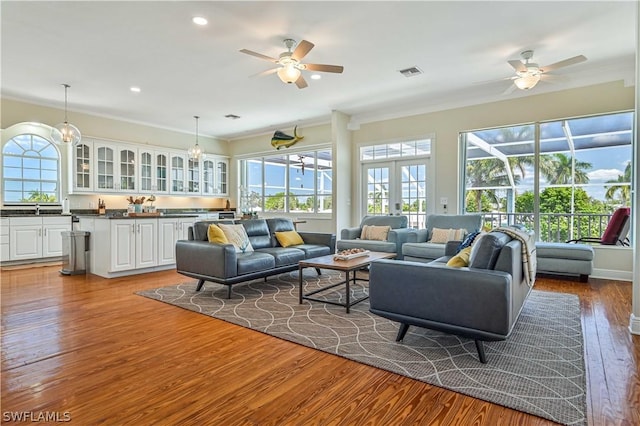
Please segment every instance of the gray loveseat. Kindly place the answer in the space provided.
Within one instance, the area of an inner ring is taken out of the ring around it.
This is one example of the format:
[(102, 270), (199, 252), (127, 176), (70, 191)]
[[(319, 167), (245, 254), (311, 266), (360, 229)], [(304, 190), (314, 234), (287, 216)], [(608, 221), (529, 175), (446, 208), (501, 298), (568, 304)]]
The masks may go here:
[[(402, 245), (408, 240), (410, 233), (416, 231), (412, 228), (408, 228), (408, 218), (405, 216), (365, 216), (358, 227), (341, 229), (341, 239), (337, 241), (337, 251), (354, 248), (362, 248), (372, 251), (391, 253), (396, 253), (396, 259), (402, 259)], [(383, 226), (391, 226), (386, 241), (360, 239), (364, 225)]]
[[(292, 221), (283, 217), (273, 219), (260, 219), (231, 221), (208, 221), (196, 222), (190, 231), (189, 240), (179, 240), (176, 244), (176, 268), (178, 273), (198, 280), (197, 292), (201, 290), (206, 280), (228, 286), (228, 297), (231, 298), (231, 285), (294, 270), (298, 268), (298, 261), (335, 253), (335, 235), (327, 233), (298, 232), (305, 244), (282, 247), (275, 237), (275, 232), (290, 231), (295, 230)], [(245, 253), (238, 253), (232, 244), (208, 243), (208, 226), (216, 223), (236, 223), (244, 226), (254, 251)]]
[(468, 233), (474, 232), (480, 230), (482, 223), (482, 215), (478, 214), (450, 215), (444, 215), (432, 214), (427, 216), (425, 228), (417, 230), (407, 237), (407, 241), (402, 247), (402, 254), (404, 259), (419, 262), (430, 262), (445, 255), (445, 243), (433, 243), (429, 242), (432, 236), (434, 228), (447, 229), (466, 229)]
[(472, 251), (469, 267), (450, 267), (445, 264), (456, 250), (459, 242), (446, 243), (446, 256), (429, 263), (402, 261), (379, 260), (370, 263), (370, 312), (401, 323), (396, 341), (402, 341), (410, 325), (433, 329), (474, 339), (480, 361), (486, 363), (483, 341), (503, 340), (509, 337), (532, 286), (524, 280), (521, 242), (502, 232), (490, 232), (475, 242)]

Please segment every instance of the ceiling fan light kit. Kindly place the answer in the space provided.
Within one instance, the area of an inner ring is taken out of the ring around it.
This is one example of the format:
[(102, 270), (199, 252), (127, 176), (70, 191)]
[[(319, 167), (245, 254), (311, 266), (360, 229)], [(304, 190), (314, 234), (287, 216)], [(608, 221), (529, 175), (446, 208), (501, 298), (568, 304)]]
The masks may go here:
[(285, 39), (284, 42), (287, 51), (280, 54), (278, 59), (246, 49), (241, 49), (240, 52), (277, 64), (280, 67), (259, 74), (264, 75), (276, 72), (281, 81), (288, 84), (295, 83), (299, 90), (308, 86), (302, 74), (302, 71), (306, 70), (322, 72), (339, 73), (343, 73), (343, 67), (336, 65), (312, 64), (304, 64), (300, 62), (309, 52), (315, 45), (303, 39), (297, 46), (294, 39)]

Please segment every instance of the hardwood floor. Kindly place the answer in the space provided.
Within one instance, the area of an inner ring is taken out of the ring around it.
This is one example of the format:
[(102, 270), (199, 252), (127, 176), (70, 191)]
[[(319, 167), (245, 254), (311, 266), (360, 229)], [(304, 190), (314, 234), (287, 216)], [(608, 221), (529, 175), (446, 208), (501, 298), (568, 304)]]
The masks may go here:
[[(1, 272), (2, 344), (2, 424), (17, 424), (9, 416), (68, 416), (73, 424), (200, 425), (335, 425), (342, 424), (399, 425), (547, 425), (551, 422), (272, 337), (139, 296), (133, 291), (189, 281), (172, 271), (108, 280), (93, 275), (61, 277), (58, 265)], [(631, 301), (631, 283), (591, 279), (589, 284), (539, 277), (535, 288), (577, 294), (581, 300), (585, 339), (588, 388), (589, 425), (640, 425), (640, 382), (638, 378), (640, 336), (632, 336), (628, 330)]]

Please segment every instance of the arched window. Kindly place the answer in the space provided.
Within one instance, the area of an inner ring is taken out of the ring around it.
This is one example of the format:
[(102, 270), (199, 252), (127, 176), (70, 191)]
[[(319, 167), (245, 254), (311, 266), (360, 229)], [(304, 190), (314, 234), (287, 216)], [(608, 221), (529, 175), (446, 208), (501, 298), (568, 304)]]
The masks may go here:
[(3, 178), (3, 204), (22, 203), (59, 203), (60, 197), (60, 154), (54, 143), (36, 134), (26, 133), (17, 135), (7, 141), (3, 148), (2, 174)]

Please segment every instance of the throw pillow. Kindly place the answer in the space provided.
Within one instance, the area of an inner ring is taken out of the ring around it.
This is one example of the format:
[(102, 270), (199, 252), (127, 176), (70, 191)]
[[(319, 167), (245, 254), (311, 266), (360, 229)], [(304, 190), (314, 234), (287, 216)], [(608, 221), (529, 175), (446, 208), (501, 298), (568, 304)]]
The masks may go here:
[(389, 226), (364, 225), (362, 230), (361, 239), (365, 240), (369, 240), (386, 241), (389, 232), (392, 227)]
[(207, 234), (208, 236), (208, 241), (211, 243), (225, 244), (229, 243), (229, 242), (222, 229), (214, 224), (209, 225)]
[(294, 230), (289, 231), (275, 232), (275, 236), (277, 240), (282, 247), (287, 247), (291, 246), (304, 244), (302, 237)]
[(237, 253), (253, 252), (254, 250), (249, 239), (244, 226), (239, 224), (235, 225), (219, 224), (220, 229), (222, 230), (228, 241), (230, 243), (234, 245)]
[(469, 260), (472, 247), (466, 247), (453, 257), (447, 262), (447, 266), (456, 267), (465, 267), (469, 265)]
[(466, 229), (447, 229), (433, 228), (431, 231), (431, 239), (428, 241), (431, 243), (441, 243), (443, 244), (453, 240), (454, 241), (462, 240), (467, 232)]
[(476, 239), (481, 233), (480, 231), (476, 231), (467, 235), (463, 241), (458, 247), (457, 252), (459, 252), (464, 249), (468, 247), (471, 247), (474, 242)]
[(476, 240), (472, 246), (469, 263), (470, 268), (490, 269), (494, 268), (497, 260), (503, 247), (511, 238), (502, 232), (492, 232), (484, 234)]

